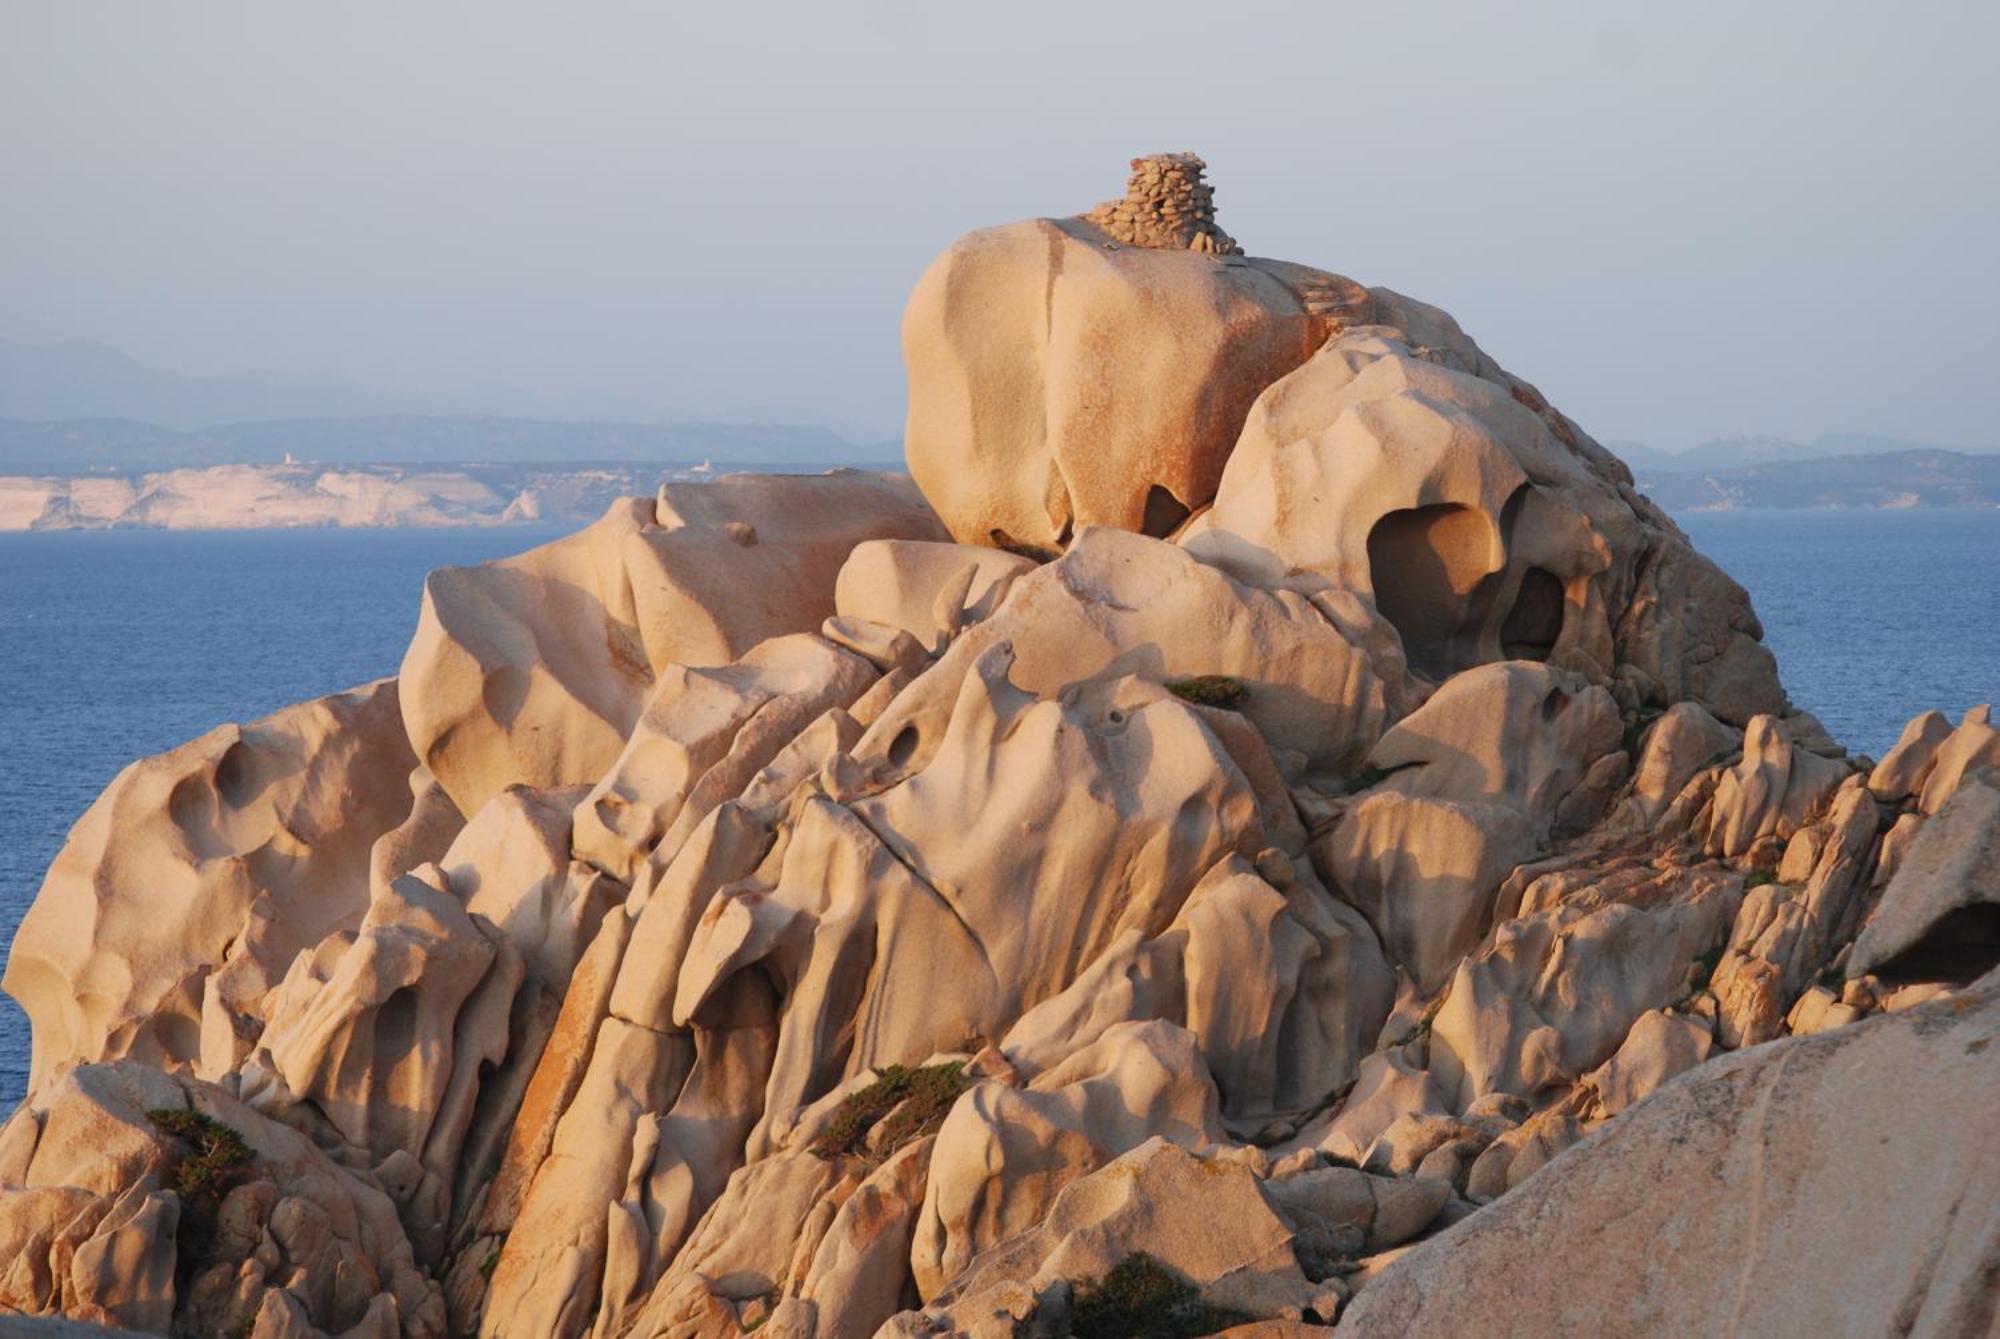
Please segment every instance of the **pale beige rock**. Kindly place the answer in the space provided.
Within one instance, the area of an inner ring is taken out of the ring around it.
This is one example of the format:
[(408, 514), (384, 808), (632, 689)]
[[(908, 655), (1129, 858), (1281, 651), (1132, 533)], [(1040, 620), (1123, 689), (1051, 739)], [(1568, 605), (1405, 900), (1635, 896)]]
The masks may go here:
[(1297, 265), (1123, 245), (1084, 219), (1039, 219), (971, 232), (934, 261), (919, 280), (903, 317), (902, 342), (910, 389), (905, 448), (911, 472), (955, 538), (967, 543), (1052, 554), (1086, 525), (1103, 524), (1163, 536), (1211, 498), (1249, 407), (1266, 386), (1307, 359), (1344, 314), (1316, 312), (1319, 294), (1364, 307), (1366, 299), (1351, 282)]
[(1814, 986), (1801, 995), (1786, 1018), (1786, 1029), (1794, 1035), (1807, 1035), (1845, 1026), (1864, 1016), (1861, 1010), (1852, 1005), (1839, 1001), (1832, 992), (1824, 987)]
[(1359, 1165), (1372, 1159), (1372, 1152), (1383, 1134), (1404, 1117), (1444, 1114), (1445, 1105), (1428, 1070), (1413, 1066), (1399, 1050), (1378, 1051), (1361, 1062), (1354, 1087), (1336, 1113), (1322, 1124), (1301, 1131), (1299, 1143), (1310, 1144), (1350, 1164)]
[(1679, 996), (1689, 965), (1706, 950), (1719, 944), (1737, 912), (1739, 883), (1718, 871), (1696, 870), (1670, 900), (1647, 906), (1613, 900), (1597, 907), (1578, 899), (1498, 925), (1489, 943), (1458, 966), (1431, 1030), (1431, 1068), (1448, 1100), (1459, 1110), (1483, 1094), (1502, 1092), (1529, 1096), (1579, 1077), (1611, 1057), (1640, 1015), (1671, 1003)]
[(1311, 594), (1352, 639), (1371, 646), (1387, 634), (1417, 671), (1433, 681), (1470, 665), (1507, 658), (1545, 659), (1609, 685), (1616, 677), (1659, 706), (1692, 696), (1731, 721), (1784, 707), (1771, 659), (1742, 589), (1694, 552), (1666, 518), (1631, 491), (1624, 468), (1484, 355), (1442, 314), (1381, 289), (1371, 293), (1379, 325), (1350, 327), (1262, 394), (1231, 456), (1212, 509), (1191, 525), (1183, 543), (1244, 581)]
[(1442, 988), (1459, 959), (1480, 941), (1500, 882), (1512, 868), (1531, 857), (1549, 834), (1563, 799), (1578, 786), (1593, 763), (1617, 748), (1618, 712), (1609, 692), (1547, 665), (1511, 661), (1484, 665), (1454, 676), (1423, 706), (1387, 731), (1369, 754), (1369, 766), (1388, 775), (1313, 849), (1331, 883), (1376, 926), (1393, 961), (1406, 969), (1426, 995)]
[(1475, 1203), (1485, 1203), (1520, 1186), (1564, 1150), (1576, 1143), (1581, 1132), (1570, 1102), (1564, 1102), (1536, 1114), (1533, 1118), (1491, 1140), (1467, 1169), (1465, 1192)]
[(1966, 777), (1981, 769), (2000, 766), (2000, 729), (1992, 725), (1990, 705), (1983, 704), (1968, 710), (1957, 727), (1937, 747), (1922, 789), (1918, 809), (1926, 815), (1937, 814), (1956, 792)]
[(660, 1279), (625, 1331), (635, 1339), (662, 1339), (670, 1335), (734, 1334), (742, 1327), (737, 1305), (779, 1293), (788, 1279), (796, 1233), (772, 1227), (804, 1223), (815, 1205), (832, 1194), (842, 1175), (838, 1167), (805, 1151), (778, 1154), (740, 1169), (730, 1179), (727, 1189), (703, 1218), (671, 1270)]
[[(1554, 1337), (1620, 1334), (1977, 1334), (1989, 1330), (1995, 1316), (1991, 1274), (2000, 1258), (2000, 1167), (1986, 1153), (2000, 1137), (1990, 1093), (2000, 1081), (2000, 979), (1990, 977), (1965, 997), (1716, 1060), (1624, 1113), (1495, 1205), (1404, 1255), (1363, 1288), (1337, 1327), (1342, 1335), (1468, 1334)], [(1883, 1094), (1895, 1094), (1897, 1137), (1882, 1138)]]
[(509, 784), (555, 787), (594, 782), (614, 763), (662, 668), (727, 664), (767, 637), (814, 630), (833, 612), (837, 571), (858, 542), (877, 538), (942, 539), (944, 534), (907, 479), (838, 470), (825, 476), (733, 476), (713, 483), (663, 486), (656, 500), (625, 499), (587, 530), (513, 558), (476, 567), (438, 569), (427, 578), (419, 627), (402, 664), (412, 688), (403, 712), (411, 744), (464, 812), (472, 812)]
[(16, 934), (4, 986), (28, 1014), (35, 1038), (31, 1087), (40, 1087), (64, 1064), (127, 1057), (162, 1067), (190, 1066), (200, 1057), (205, 988), (219, 972), (217, 1009), (261, 1018), (259, 1003), (301, 950), (358, 921), (367, 905), (370, 846), (407, 814), (411, 795), (404, 781), (415, 765), (400, 731), (397, 683), (386, 681), (292, 707), (247, 726), (225, 725), (179, 748), (128, 766), (75, 825)]
[(418, 865), (440, 860), (463, 828), (467, 819), (427, 768), (419, 767), (409, 775), (412, 802), (403, 822), (378, 838), (370, 852), (368, 895), (371, 900), (381, 895), (394, 879)]
[(1848, 777), (1837, 790), (1825, 820), (1795, 834), (1779, 873), (1802, 874), (1797, 886), (1782, 879), (1754, 889), (1745, 898), (1734, 923), (1727, 948), (1713, 974), (1711, 987), (1718, 1002), (1718, 1039), (1727, 1047), (1759, 1044), (1778, 1035), (1781, 1022), (1808, 981), (1829, 964), (1837, 945), (1854, 934), (1880, 825), (1878, 804), (1859, 774)]
[(1597, 1113), (1612, 1117), (1647, 1096), (1669, 1080), (1707, 1060), (1713, 1045), (1711, 1029), (1688, 1017), (1655, 1009), (1639, 1016), (1612, 1057), (1583, 1079), (1594, 1093)]
[(840, 617), (865, 619), (906, 631), (928, 652), (937, 653), (963, 628), (993, 615), (1017, 579), (1035, 568), (1030, 559), (982, 545), (964, 545), (905, 540), (872, 540), (856, 545), (839, 572), (834, 600)]
[(1190, 1034), (1163, 1022), (1114, 1025), (1101, 1039), (1019, 1090), (992, 1083), (977, 1086), (957, 1102), (938, 1134), (927, 1195), (914, 1234), (910, 1261), (920, 1294), (934, 1298), (983, 1252), (1041, 1223), (1064, 1186), (1155, 1137), (1200, 1151), (1221, 1141), (1218, 1098)]
[[(221, 1333), (255, 1313), (283, 1286), (315, 1331), (344, 1332), (373, 1314), (388, 1321), (387, 1334), (413, 1339), (443, 1339), (445, 1316), (438, 1288), (419, 1272), (391, 1201), (375, 1184), (336, 1165), (297, 1130), (262, 1117), (213, 1085), (125, 1063), (77, 1067), (53, 1082), (13, 1116), (0, 1139), (6, 1163), (0, 1170), (0, 1236), (13, 1248), (0, 1280), (0, 1304), (37, 1315), (52, 1312), (156, 1332)], [(174, 1187), (174, 1167), (194, 1149), (159, 1132), (146, 1112), (190, 1107), (236, 1130), (251, 1155), (217, 1212), (209, 1262), (183, 1292), (176, 1289), (176, 1229), (188, 1211)]]
[(1741, 762), (1722, 773), (1711, 806), (1705, 848), (1712, 854), (1728, 858), (1744, 855), (1762, 838), (1788, 839), (1822, 807), (1849, 770), (1842, 761), (1824, 758), (1795, 747), (1777, 718), (1760, 714), (1746, 725)]
[(609, 907), (624, 891), (572, 861), (572, 814), (583, 793), (579, 787), (544, 792), (515, 786), (494, 797), (465, 826), (437, 863), (451, 891), (469, 914), (491, 923), (519, 949), (529, 976), (542, 983), (560, 1000), (577, 962)]
[(1878, 800), (1893, 803), (1920, 795), (1936, 761), (1937, 748), (1952, 734), (1952, 726), (1942, 712), (1933, 710), (1919, 714), (1907, 723), (1897, 742), (1870, 773), (1868, 785)]
[(932, 1140), (924, 1139), (902, 1147), (866, 1178), (837, 1210), (801, 1284), (798, 1295), (814, 1306), (818, 1339), (865, 1339), (899, 1309), (905, 1292), (912, 1287), (909, 1260), (913, 1224), (922, 1204), (928, 1177)]
[(1851, 979), (1871, 974), (1893, 984), (1927, 981), (1965, 982), (1990, 970), (2000, 959), (2000, 768), (1966, 775), (1945, 804), (1920, 827), (1854, 945), (1844, 972)]
[(1105, 527), (1081, 533), (1063, 558), (1016, 580), (1000, 610), (962, 634), (939, 661), (905, 690), (855, 751), (858, 759), (882, 758), (897, 771), (922, 765), (947, 719), (964, 679), (983, 656), (1004, 641), (1014, 648), (1016, 685), (1043, 698), (1133, 674), (1160, 683), (1212, 674), (1234, 679), (1247, 691), (1238, 708), (1267, 740), (1304, 754), (1309, 765), (1341, 776), (1355, 768), (1403, 703), (1390, 698), (1381, 665), (1348, 641), (1301, 596), (1246, 588), (1174, 546)]
[(1210, 870), (1190, 894), (1173, 926), (1150, 941), (1131, 933), (1098, 956), (1066, 990), (1030, 1010), (1003, 1038), (1001, 1049), (1025, 1073), (1039, 1072), (1101, 1037), (1114, 1023), (1160, 1018), (1192, 1030), (1215, 1080), (1229, 1127), (1252, 1135), (1276, 1119), (1299, 1115), (1351, 1081), (1392, 1002), (1395, 984), (1370, 928), (1356, 912), (1329, 896), (1306, 870), (1288, 879), (1284, 892), (1269, 884), (1240, 856), (1231, 856)]
[(1035, 1228), (980, 1255), (949, 1290), (932, 1296), (926, 1315), (933, 1325), (950, 1333), (960, 1316), (989, 1314), (1011, 1286), (1037, 1292), (1060, 1278), (1082, 1283), (1101, 1278), (1131, 1255), (1144, 1252), (1195, 1286), (1206, 1302), (1256, 1315), (1299, 1314), (1318, 1293), (1299, 1270), (1289, 1226), (1265, 1199), (1250, 1171), (1224, 1160), (1205, 1160), (1157, 1136), (1062, 1190)]
[(1616, 828), (1642, 834), (1664, 815), (1668, 807), (1700, 770), (1715, 763), (1741, 746), (1741, 737), (1695, 702), (1680, 702), (1669, 708), (1648, 730), (1632, 777), (1630, 792), (1611, 819)]
[(242, 1068), (241, 1093), (251, 1106), (280, 1117), (302, 1105), (327, 1122), (349, 1146), (383, 1159), (398, 1150), (412, 1157), (448, 1192), (483, 1071), (497, 1065), (508, 1051), (509, 1012), (524, 973), (520, 951), (490, 923), (470, 916), (454, 897), (415, 874), (404, 876), (370, 906), (356, 931), (338, 934), (299, 958), (270, 1000), (270, 1020), (255, 1052)]
[(796, 634), (765, 640), (725, 667), (695, 668), (677, 665), (664, 668), (619, 757), (576, 810), (575, 852), (629, 885), (655, 847), (665, 843), (669, 855), (714, 805), (738, 795), (793, 737), (829, 709), (850, 705), (877, 677), (870, 663), (815, 634)]
[(1297, 1231), (1304, 1232), (1310, 1223), (1331, 1236), (1342, 1226), (1359, 1230), (1359, 1250), (1371, 1253), (1403, 1243), (1427, 1228), (1450, 1197), (1450, 1186), (1435, 1180), (1381, 1177), (1357, 1169), (1336, 1166), (1316, 1169), (1285, 1179), (1268, 1181), (1264, 1188), (1269, 1198)]

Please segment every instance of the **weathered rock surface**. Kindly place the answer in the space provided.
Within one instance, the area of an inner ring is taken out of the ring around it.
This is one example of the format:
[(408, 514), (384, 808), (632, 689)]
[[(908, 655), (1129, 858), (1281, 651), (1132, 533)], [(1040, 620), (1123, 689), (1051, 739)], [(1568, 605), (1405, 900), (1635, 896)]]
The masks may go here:
[(1191, 155), (1138, 160), (1127, 195), (1081, 218), (1018, 224), (964, 238), (924, 276), (907, 314), (912, 481), (851, 473), (670, 487), (515, 560), (433, 574), (400, 679), (305, 705), (132, 766), (80, 822), (20, 934), (6, 979), (36, 1029), (34, 1092), (0, 1138), (0, 1303), (165, 1334), (631, 1337), (1320, 1331), (1346, 1305), (1361, 1333), (1790, 1331), (1955, 1333), (1992, 1324), (1972, 1285), (2000, 1270), (1989, 1174), (1992, 978), (2000, 793), (1990, 713), (1922, 717), (1868, 775), (1783, 695), (1746, 596), (1634, 489), (1625, 468), (1433, 308), (1304, 267), (1240, 256)]
[[(2000, 1166), (1989, 1154), (2000, 1134), (2000, 977), (1988, 977), (1969, 992), (1907, 1012), (1714, 1060), (1639, 1104), (1495, 1205), (1393, 1263), (1362, 1291), (1337, 1328), (1347, 1335), (1464, 1334), (1540, 1336), (1627, 1334), (1988, 1334), (1996, 1319), (1995, 1263), (2000, 1244)], [(1895, 1094), (1894, 1139), (1884, 1136), (1883, 1094)]]
[(841, 472), (825, 476), (730, 477), (711, 485), (665, 485), (655, 500), (627, 499), (591, 527), (515, 558), (470, 568), (441, 568), (427, 579), (418, 629), (403, 662), (403, 713), (412, 746), (465, 814), (510, 784), (550, 787), (595, 782), (618, 757), (660, 671), (668, 665), (709, 666), (727, 663), (770, 636), (815, 630), (834, 610), (835, 575), (851, 548), (866, 538), (942, 539), (942, 532), (908, 483), (890, 477)]
[(1083, 526), (1100, 524), (1164, 537), (1212, 498), (1251, 405), (1269, 384), (1306, 361), (1330, 332), (1369, 310), (1368, 295), (1350, 280), (1302, 266), (1122, 240), (1088, 218), (1033, 220), (975, 232), (953, 244), (922, 276), (905, 312), (902, 339), (911, 390), (905, 441), (911, 472), (958, 541), (1046, 554), (1059, 551)]
[(1965, 776), (1950, 799), (1917, 831), (1848, 959), (1847, 974), (1855, 978), (1870, 973), (1890, 981), (1969, 980), (2000, 965), (2000, 768)]
[(76, 824), (18, 931), (8, 961), (4, 986), (30, 1016), (34, 1035), (33, 1088), (42, 1085), (64, 1064), (131, 1057), (159, 1067), (191, 1067), (201, 1054), (204, 1015), (248, 1012), (285, 975), (296, 955), (334, 930), (357, 922), (368, 901), (370, 847), (408, 814), (412, 798), (404, 780), (416, 764), (400, 728), (397, 683), (385, 682), (285, 709), (249, 726), (224, 725), (178, 749), (129, 765)]

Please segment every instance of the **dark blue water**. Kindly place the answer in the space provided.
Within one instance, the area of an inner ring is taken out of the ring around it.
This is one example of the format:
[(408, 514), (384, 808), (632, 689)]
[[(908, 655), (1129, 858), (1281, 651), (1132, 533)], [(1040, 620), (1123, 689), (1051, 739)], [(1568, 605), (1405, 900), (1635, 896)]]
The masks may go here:
[(1845, 512), (1788, 511), (1692, 513), (1675, 517), (1697, 546), (1749, 590), (1793, 703), (1813, 712), (1848, 749), (1878, 758), (1892, 745), (1909, 717), (1935, 707), (1955, 719), (1970, 705), (2000, 701), (2000, 509)]
[[(177, 745), (225, 721), (248, 721), (284, 705), (392, 674), (414, 627), (423, 575), (435, 566), (481, 561), (542, 542), (556, 531), (518, 528), (499, 530), (0, 534), (0, 932), (8, 941), (72, 823), (127, 761)], [(1793, 696), (1851, 748), (1880, 756), (1909, 716), (1931, 706), (1953, 713), (2000, 696), (2000, 512), (1732, 513), (1681, 517), (1692, 538), (1751, 590)], [(19, 1101), (29, 1060), (25, 1020), (8, 1000), (0, 1005), (0, 1113)]]
[[(525, 528), (178, 533), (143, 531), (0, 534), (0, 933), (8, 944), (70, 825), (127, 762), (177, 745), (227, 721), (247, 722), (282, 706), (393, 674), (415, 626), (424, 575), (434, 567), (500, 557), (555, 537), (559, 529)], [(12, 1109), (24, 1090), (29, 1052), (26, 1020), (9, 998), (0, 1003), (0, 1114)]]

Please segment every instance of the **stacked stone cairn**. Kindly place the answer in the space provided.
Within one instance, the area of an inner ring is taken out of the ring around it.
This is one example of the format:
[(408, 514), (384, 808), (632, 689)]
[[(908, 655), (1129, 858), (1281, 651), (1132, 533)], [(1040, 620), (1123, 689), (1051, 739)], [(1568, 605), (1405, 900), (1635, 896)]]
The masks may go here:
[(1157, 249), (1187, 249), (1217, 255), (1241, 255), (1241, 246), (1216, 225), (1212, 188), (1204, 181), (1205, 162), (1193, 153), (1147, 155), (1133, 159), (1125, 197), (1104, 203), (1087, 215), (1087, 220), (1118, 240), (1131, 245)]

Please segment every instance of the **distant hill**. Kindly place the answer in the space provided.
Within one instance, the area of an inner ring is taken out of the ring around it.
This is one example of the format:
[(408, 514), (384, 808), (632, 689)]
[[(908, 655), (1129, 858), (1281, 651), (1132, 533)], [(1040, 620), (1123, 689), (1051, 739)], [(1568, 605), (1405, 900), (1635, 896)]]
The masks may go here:
[(1776, 463), (1861, 455), (1878, 455), (1910, 451), (1940, 451), (1974, 455), (2000, 453), (2000, 446), (1957, 446), (1867, 434), (1845, 433), (1821, 435), (1808, 444), (1764, 435), (1713, 439), (1682, 452), (1669, 452), (1631, 441), (1613, 441), (1604, 443), (1635, 471), (1713, 471)]
[(1919, 449), (1870, 454), (1779, 460), (1719, 470), (1664, 470), (1633, 468), (1638, 488), (1668, 510), (1789, 509), (1892, 509), (1922, 507), (2000, 507), (2000, 454)]
[(894, 463), (902, 457), (898, 443), (859, 444), (821, 427), (697, 422), (664, 424), (553, 421), (470, 416), (397, 415), (373, 417), (289, 419), (223, 424), (188, 432), (127, 419), (0, 420), (0, 473), (71, 474), (282, 462), (287, 458), (329, 464), (390, 463), (461, 464), (627, 462), (695, 464), (705, 459), (734, 466), (795, 469)]

